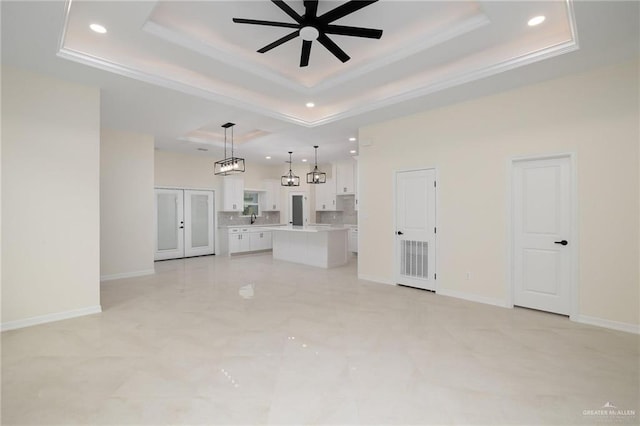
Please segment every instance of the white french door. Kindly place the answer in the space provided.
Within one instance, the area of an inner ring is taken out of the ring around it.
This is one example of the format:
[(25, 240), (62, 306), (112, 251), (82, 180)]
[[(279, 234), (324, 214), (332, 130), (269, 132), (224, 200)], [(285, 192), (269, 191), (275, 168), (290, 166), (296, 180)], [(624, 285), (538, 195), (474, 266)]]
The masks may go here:
[(430, 168), (423, 170), (396, 172), (396, 216), (395, 273), (396, 283), (428, 290), (435, 290), (436, 271), (435, 266), (436, 203), (435, 170)]
[(515, 161), (512, 166), (513, 274), (513, 300), (515, 305), (566, 315), (570, 314), (571, 302), (570, 296), (572, 263), (571, 206), (572, 171), (571, 166), (571, 158), (567, 157)]
[(184, 237), (185, 257), (205, 255), (214, 253), (214, 234), (213, 191), (184, 190), (184, 214), (185, 218)]
[(174, 189), (155, 189), (155, 225), (156, 233), (155, 260), (162, 260), (210, 254), (214, 254), (214, 210), (213, 206), (214, 195), (213, 191), (182, 190)]

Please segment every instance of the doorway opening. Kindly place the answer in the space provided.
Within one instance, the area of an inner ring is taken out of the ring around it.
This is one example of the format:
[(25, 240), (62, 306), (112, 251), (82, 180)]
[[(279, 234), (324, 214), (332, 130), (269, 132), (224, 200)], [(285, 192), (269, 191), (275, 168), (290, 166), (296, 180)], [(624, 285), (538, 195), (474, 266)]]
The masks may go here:
[(291, 192), (289, 195), (288, 223), (294, 226), (304, 226), (308, 224), (308, 198), (306, 192)]

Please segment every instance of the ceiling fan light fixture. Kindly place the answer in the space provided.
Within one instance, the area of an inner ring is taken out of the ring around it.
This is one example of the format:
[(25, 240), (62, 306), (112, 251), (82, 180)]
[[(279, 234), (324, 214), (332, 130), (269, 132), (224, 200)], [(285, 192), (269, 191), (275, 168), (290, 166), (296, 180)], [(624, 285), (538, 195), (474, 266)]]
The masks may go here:
[[(236, 124), (228, 122), (222, 125), (224, 129), (224, 159), (214, 163), (214, 175), (219, 175), (226, 176), (230, 174), (245, 172), (245, 162), (244, 158), (234, 157), (233, 131), (233, 127)], [(231, 156), (227, 158), (227, 152), (226, 148), (227, 140), (227, 129), (231, 127)]]
[(307, 0), (303, 2), (305, 10), (302, 15), (297, 12), (283, 0), (272, 0), (273, 4), (296, 22), (282, 22), (266, 20), (239, 18), (232, 18), (233, 23), (267, 26), (293, 29), (293, 31), (270, 43), (257, 50), (260, 53), (265, 53), (285, 43), (298, 37), (302, 38), (302, 46), (300, 58), (300, 67), (308, 67), (312, 45), (315, 40), (343, 63), (350, 61), (350, 56), (328, 36), (333, 35), (378, 39), (382, 38), (383, 30), (378, 29), (357, 27), (333, 24), (338, 20), (378, 1), (379, 0), (350, 0), (318, 16), (318, 6), (319, 0)]
[(318, 29), (312, 26), (306, 26), (300, 29), (300, 37), (304, 40), (308, 41), (312, 41), (317, 39), (320, 33), (319, 33)]

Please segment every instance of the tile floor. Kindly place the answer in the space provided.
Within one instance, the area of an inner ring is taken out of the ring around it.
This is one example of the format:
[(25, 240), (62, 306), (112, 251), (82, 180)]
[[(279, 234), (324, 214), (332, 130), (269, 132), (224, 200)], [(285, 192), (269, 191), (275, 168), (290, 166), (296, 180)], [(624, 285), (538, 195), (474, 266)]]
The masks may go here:
[[(522, 309), (511, 310), (473, 303), (418, 290), (359, 281), (354, 260), (346, 267), (326, 270), (273, 261), (268, 253), (230, 258), (218, 256), (156, 263), (156, 275), (102, 283), (102, 314), (2, 333), (2, 424), (116, 425), (205, 424), (394, 424), (602, 424), (639, 422), (639, 336), (573, 323), (563, 317)], [(608, 402), (618, 407), (615, 416), (601, 407)]]

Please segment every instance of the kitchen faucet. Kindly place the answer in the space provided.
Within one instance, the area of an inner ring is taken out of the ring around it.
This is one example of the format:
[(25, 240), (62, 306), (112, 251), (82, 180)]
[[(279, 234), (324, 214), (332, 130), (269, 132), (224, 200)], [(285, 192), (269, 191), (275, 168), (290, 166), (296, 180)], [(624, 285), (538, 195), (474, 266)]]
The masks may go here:
[(256, 222), (257, 218), (256, 214), (254, 213), (252, 213), (250, 219), (250, 224), (254, 224)]

